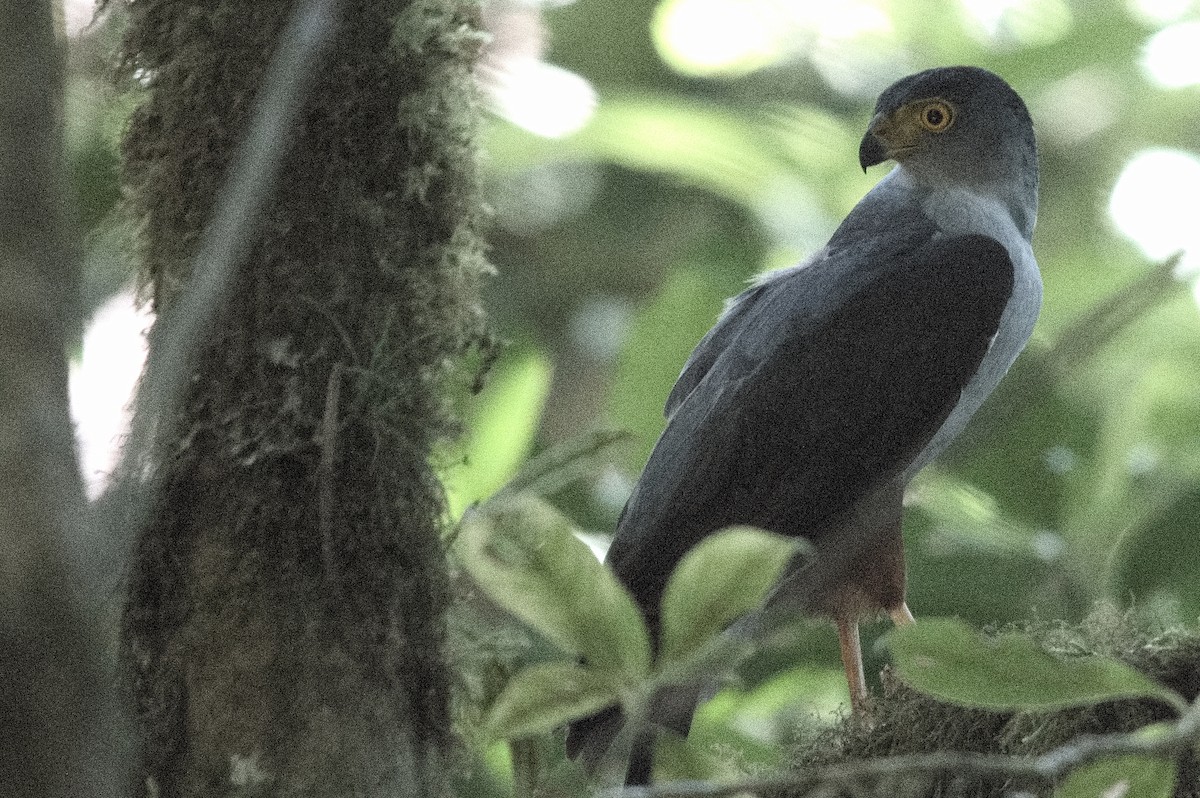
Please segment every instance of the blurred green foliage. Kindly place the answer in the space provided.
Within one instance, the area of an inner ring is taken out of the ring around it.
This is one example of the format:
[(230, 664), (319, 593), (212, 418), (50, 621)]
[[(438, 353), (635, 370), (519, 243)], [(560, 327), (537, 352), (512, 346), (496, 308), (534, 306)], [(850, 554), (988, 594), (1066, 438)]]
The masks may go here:
[[(821, 765), (870, 757), (896, 768), (896, 753), (975, 752), (995, 754), (987, 773), (1008, 795), (1015, 779), (1032, 779), (1062, 795), (1192, 796), (1194, 761), (1181, 754), (1195, 745), (1200, 706), (1193, 706), (1196, 637), (1141, 636), (1131, 614), (1101, 607), (1077, 627), (1063, 623), (981, 635), (957, 618), (931, 618), (892, 631), (886, 641), (899, 673), (872, 706), (870, 724), (857, 717), (800, 743), (792, 769), (778, 777), (794, 795), (838, 795), (847, 775), (829, 776), (828, 790), (804, 788)], [(623, 587), (587, 550), (568, 523), (533, 490), (510, 494), (507, 490), (464, 516), (453, 554), (481, 594), (554, 644), (556, 652), (520, 667), (474, 706), (485, 711), (473, 728), (483, 740), (506, 740), (510, 756), (499, 766), (512, 776), (513, 797), (589, 794), (583, 769), (547, 745), (558, 727), (619, 704), (624, 722), (607, 755), (594, 764), (600, 782), (621, 778), (631, 741), (650, 720), (671, 727), (672, 704), (702, 684), (727, 681), (755, 643), (796, 625), (796, 618), (729, 635), (726, 625), (758, 606), (797, 551), (795, 540), (745, 527), (719, 531), (689, 551), (671, 576), (663, 599), (662, 638), (651, 663), (648, 631)], [(718, 764), (721, 740), (707, 739), (702, 725), (690, 739), (663, 733), (660, 762), (668, 772), (687, 774), (688, 795), (699, 778), (721, 777)], [(779, 764), (780, 746), (744, 739), (737, 747), (736, 765)], [(937, 785), (956, 781), (944, 765), (925, 774), (925, 789), (909, 784), (904, 795), (941, 795)], [(906, 784), (904, 775), (880, 771), (878, 795)], [(729, 690), (712, 705), (750, 702)], [(1101, 737), (1080, 722), (1089, 716), (1100, 722)], [(785, 688), (806, 692), (810, 684), (785, 681)], [(911, 726), (913, 713), (931, 727), (922, 731)], [(970, 794), (1002, 794), (981, 784)], [(777, 705), (766, 717), (787, 718)], [(736, 792), (760, 793), (744, 783)], [(469, 795), (486, 788), (475, 781)], [(1045, 754), (1034, 764), (1029, 754)]]
[[(497, 211), (491, 308), (516, 357), (533, 350), (550, 359), (550, 382), (544, 405), (511, 412), (541, 414), (535, 451), (597, 424), (621, 426), (636, 436), (609, 473), (558, 495), (558, 504), (584, 528), (607, 534), (662, 425), (662, 404), (690, 349), (746, 279), (765, 269), (794, 263), (821, 245), (838, 221), (883, 173), (861, 174), (854, 155), (877, 91), (902, 74), (932, 66), (970, 62), (1008, 78), (1029, 103), (1039, 137), (1042, 171), (1041, 211), (1034, 243), (1046, 284), (1043, 315), (1027, 352), (955, 447), (913, 484), (906, 526), (911, 604), (917, 617), (958, 615), (977, 625), (1034, 617), (1079, 620), (1099, 598), (1139, 608), (1163, 624), (1194, 623), (1200, 612), (1200, 513), (1200, 389), (1200, 317), (1187, 280), (1162, 279), (1161, 266), (1117, 230), (1107, 209), (1121, 169), (1141, 150), (1161, 147), (1200, 151), (1200, 89), (1158, 87), (1142, 66), (1143, 50), (1159, 29), (1198, 18), (1194, 3), (1171, 20), (1149, 18), (1132, 2), (1009, 3), (990, 33), (962, 2), (915, 0), (868, 4), (890, 17), (892, 32), (868, 57), (848, 46), (844, 56), (799, 48), (747, 70), (732, 69), (700, 77), (673, 71), (655, 45), (656, 14), (665, 6), (617, 0), (580, 0), (544, 10), (549, 62), (574, 70), (595, 86), (599, 105), (587, 127), (560, 139), (539, 137), (497, 118), (488, 137)], [(779, 716), (828, 709), (829, 684), (839, 684), (833, 631), (815, 622), (806, 631), (759, 654), (743, 667), (742, 701), (700, 715), (687, 750), (779, 738)], [(877, 673), (884, 660), (870, 638), (889, 626), (867, 629), (868, 673)], [(699, 775), (696, 757), (679, 754), (677, 775)], [(592, 326), (598, 313), (608, 319), (601, 342)]]
[[(906, 528), (913, 610), (920, 615), (960, 615), (981, 624), (1031, 616), (1080, 618), (1097, 598), (1137, 604), (1165, 622), (1192, 622), (1200, 611), (1193, 585), (1200, 574), (1200, 537), (1195, 534), (1200, 452), (1200, 318), (1187, 281), (1155, 279), (1157, 265), (1118, 232), (1108, 215), (1108, 198), (1125, 163), (1146, 147), (1200, 148), (1200, 90), (1157, 88), (1141, 65), (1143, 47), (1168, 22), (1150, 20), (1131, 3), (1011, 3), (990, 33), (963, 3), (920, 1), (871, 4), (892, 19), (888, 44), (856, 74), (853, 92), (829, 79), (830, 66), (800, 49), (754, 69), (697, 77), (672, 71), (655, 48), (655, 7), (618, 0), (582, 0), (544, 11), (550, 62), (575, 70), (595, 86), (600, 103), (588, 126), (562, 139), (541, 138), (497, 119), (489, 140), (497, 205), (492, 309), (517, 358), (529, 350), (546, 354), (552, 367), (546, 402), (539, 408), (512, 407), (512, 414), (541, 413), (540, 448), (600, 423), (627, 427), (637, 438), (606, 479), (561, 495), (560, 503), (583, 527), (609, 532), (622, 499), (613, 485), (634, 479), (663, 424), (661, 406), (686, 355), (743, 281), (764, 269), (794, 262), (816, 248), (881, 173), (861, 174), (854, 155), (877, 91), (899, 75), (933, 65), (972, 62), (1003, 74), (1028, 101), (1038, 130), (1042, 161), (1042, 204), (1035, 244), (1046, 286), (1043, 315), (1026, 354), (959, 443), (913, 485)], [(826, 631), (814, 626), (815, 637), (780, 655), (796, 664), (834, 666)], [(532, 225), (505, 210), (522, 187), (525, 207), (540, 205), (544, 194), (566, 197)], [(596, 313), (609, 313), (614, 346), (586, 333)]]
[[(532, 454), (599, 427), (628, 429), (634, 437), (605, 470), (557, 491), (554, 503), (582, 529), (607, 534), (663, 423), (662, 404), (689, 351), (747, 279), (765, 269), (794, 263), (818, 247), (883, 170), (862, 175), (855, 154), (877, 92), (902, 74), (932, 66), (969, 62), (999, 72), (1028, 100), (1039, 136), (1042, 170), (1041, 210), (1034, 245), (1046, 281), (1043, 312), (1030, 347), (960, 441), (913, 484), (906, 526), (911, 605), (918, 617), (958, 615), (977, 625), (1031, 617), (1079, 619), (1097, 598), (1139, 608), (1164, 623), (1194, 623), (1200, 612), (1200, 393), (1200, 319), (1187, 282), (1162, 278), (1157, 264), (1117, 231), (1107, 212), (1110, 195), (1124, 166), (1141, 150), (1164, 147), (1200, 154), (1200, 87), (1164, 88), (1151, 81), (1141, 62), (1148, 41), (1166, 26), (1200, 19), (1196, 4), (1069, 0), (991, 4), (1008, 9), (986, 20), (957, 0), (894, 0), (863, 4), (890, 24), (866, 39), (824, 39), (809, 30), (778, 31), (787, 47), (724, 69), (676, 71), (677, 55), (662, 50), (664, 9), (680, 1), (588, 0), (536, 4), (513, 0), (485, 0), (484, 19), (496, 36), (486, 56), (485, 95), (504, 72), (534, 54), (578, 74), (594, 87), (599, 104), (586, 126), (562, 138), (539, 137), (496, 115), (487, 132), (486, 191), (495, 210), (492, 258), (499, 271), (487, 291), (496, 331), (509, 342), (484, 391), (465, 407), (467, 438), (444, 458), (455, 515), (503, 486)], [(120, 18), (108, 20), (71, 41), (68, 141), (81, 223), (89, 233), (89, 307), (129, 280), (121, 266), (116, 143), (129, 104), (105, 77)], [(720, 766), (695, 751), (735, 739), (747, 751), (779, 736), (780, 716), (828, 709), (838, 672), (834, 633), (817, 621), (744, 664), (741, 690), (724, 694), (699, 716), (689, 747), (668, 758), (683, 776)], [(867, 629), (868, 673), (883, 663), (870, 639), (882, 626)]]

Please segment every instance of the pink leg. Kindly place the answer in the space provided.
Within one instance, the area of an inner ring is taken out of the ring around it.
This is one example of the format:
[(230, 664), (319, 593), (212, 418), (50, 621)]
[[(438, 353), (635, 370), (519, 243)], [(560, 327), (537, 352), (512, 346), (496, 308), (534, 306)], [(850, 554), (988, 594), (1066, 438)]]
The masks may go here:
[(863, 667), (858, 623), (856, 619), (839, 616), (836, 621), (843, 665), (849, 689), (852, 710), (857, 714), (864, 714), (867, 709), (867, 692)]

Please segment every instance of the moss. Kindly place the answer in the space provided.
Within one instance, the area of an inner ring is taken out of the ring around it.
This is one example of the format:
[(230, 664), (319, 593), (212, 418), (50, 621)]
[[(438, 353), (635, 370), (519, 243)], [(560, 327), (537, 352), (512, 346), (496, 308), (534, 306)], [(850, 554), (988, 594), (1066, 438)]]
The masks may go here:
[[(164, 795), (212, 790), (228, 772), (230, 756), (251, 757), (285, 794), (322, 794), (321, 768), (359, 789), (385, 789), (421, 769), (434, 781), (435, 760), (402, 765), (395, 760), (404, 745), (443, 750), (450, 736), (443, 622), (448, 590), (440, 538), (445, 499), (429, 461), (434, 445), (458, 432), (450, 398), (471, 376), (461, 357), (484, 339), (477, 284), (488, 268), (482, 253), (475, 132), (478, 109), (470, 71), (480, 43), (472, 6), (436, 0), (342, 2), (342, 25), (311, 91), (254, 248), (240, 269), (218, 322), (195, 348), (192, 378), (181, 414), (159, 424), (164, 461), (155, 464), (164, 490), (139, 541), (125, 621), (125, 645), (146, 740), (146, 768)], [(123, 69), (144, 94), (122, 144), (129, 210), (141, 229), (143, 293), (160, 314), (170, 313), (190, 275), (196, 249), (236, 145), (246, 129), (274, 42), (294, 3), (179, 0), (129, 2)], [(299, 741), (326, 740), (320, 753)]]
[[(829, 764), (897, 755), (951, 751), (1025, 756), (1043, 754), (1081, 735), (1132, 731), (1149, 723), (1174, 717), (1172, 711), (1159, 701), (1136, 699), (1105, 702), (1094, 706), (1051, 712), (994, 712), (951, 705), (919, 693), (891, 677), (886, 679), (884, 695), (876, 698), (870, 724), (848, 717), (841, 725), (802, 740), (794, 754), (794, 766), (805, 771)], [(1178, 630), (1151, 632), (1139, 625), (1132, 614), (1101, 606), (1079, 625), (1039, 622), (1002, 630), (1025, 632), (1051, 653), (1068, 658), (1100, 654), (1116, 657), (1193, 701), (1200, 692), (1200, 634)], [(1041, 796), (1052, 791), (1044, 785), (1012, 783), (1008, 780), (977, 777), (943, 776), (922, 782), (910, 780), (904, 784), (874, 785), (888, 794), (923, 796), (961, 795), (976, 798), (998, 798), (1023, 788)], [(1200, 796), (1200, 772), (1195, 754), (1185, 754), (1180, 761), (1180, 779), (1175, 795), (1181, 798)], [(830, 786), (829, 796), (852, 795), (844, 787)]]

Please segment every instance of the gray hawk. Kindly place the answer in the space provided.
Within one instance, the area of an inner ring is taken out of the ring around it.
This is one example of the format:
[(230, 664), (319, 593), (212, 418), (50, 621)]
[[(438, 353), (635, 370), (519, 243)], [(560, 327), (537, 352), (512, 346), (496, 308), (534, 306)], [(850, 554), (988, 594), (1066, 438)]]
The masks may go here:
[[(913, 621), (905, 600), (905, 570), (901, 534), (902, 498), (906, 484), (956, 436), (1007, 371), (1031, 334), (1041, 303), (1041, 277), (1030, 245), (1037, 209), (1038, 163), (1031, 118), (1021, 98), (996, 74), (974, 67), (935, 68), (903, 78), (882, 92), (858, 152), (863, 169), (891, 159), (897, 164), (850, 212), (825, 247), (797, 266), (770, 273), (732, 300), (687, 361), (666, 403), (667, 424), (624, 509), (606, 561), (633, 596), (657, 636), (659, 605), (668, 577), (683, 555), (706, 536), (728, 525), (747, 524), (808, 540), (812, 555), (778, 584), (768, 606), (832, 618), (837, 624), (853, 705), (861, 709), (866, 695), (859, 645), (858, 619), (885, 611), (899, 624)], [(622, 726), (619, 710), (613, 708), (571, 725), (567, 753), (595, 766)], [(644, 784), (650, 777), (652, 734), (634, 743), (627, 782)], [(686, 733), (693, 705), (681, 711), (654, 710), (654, 719)]]

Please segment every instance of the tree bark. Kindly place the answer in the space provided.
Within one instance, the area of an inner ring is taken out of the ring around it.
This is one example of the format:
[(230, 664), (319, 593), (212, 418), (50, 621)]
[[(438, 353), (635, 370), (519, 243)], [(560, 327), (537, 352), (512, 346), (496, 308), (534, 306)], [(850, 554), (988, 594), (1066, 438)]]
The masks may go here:
[(62, 125), (63, 41), (56, 40), (50, 2), (0, 3), (0, 794), (28, 796), (116, 796), (122, 783), (115, 753), (121, 741), (112, 691), (105, 689), (104, 647), (103, 578), (94, 565), (100, 559), (87, 512), (70, 420), (66, 354), (78, 333), (80, 280), (78, 255), (69, 233)]
[[(308, 94), (271, 201), (216, 317), (188, 356), (188, 379), (177, 413), (156, 420), (155, 454), (144, 463), (134, 451), (123, 478), (155, 486), (148, 519), (140, 529), (124, 618), (123, 647), (143, 740), (141, 767), (147, 795), (436, 796), (446, 792), (446, 758), (452, 749), (442, 631), (448, 587), (442, 547), (443, 495), (430, 461), (434, 445), (456, 431), (447, 396), (462, 375), (455, 363), (482, 335), (476, 285), (483, 269), (474, 134), (477, 113), (470, 71), (480, 42), (466, 8), (443, 0), (356, 0), (342, 3), (341, 23)], [(125, 175), (143, 234), (143, 283), (161, 322), (176, 311), (235, 147), (245, 133), (276, 39), (294, 5), (286, 0), (142, 0), (129, 4), (126, 69), (148, 88), (124, 141)]]

